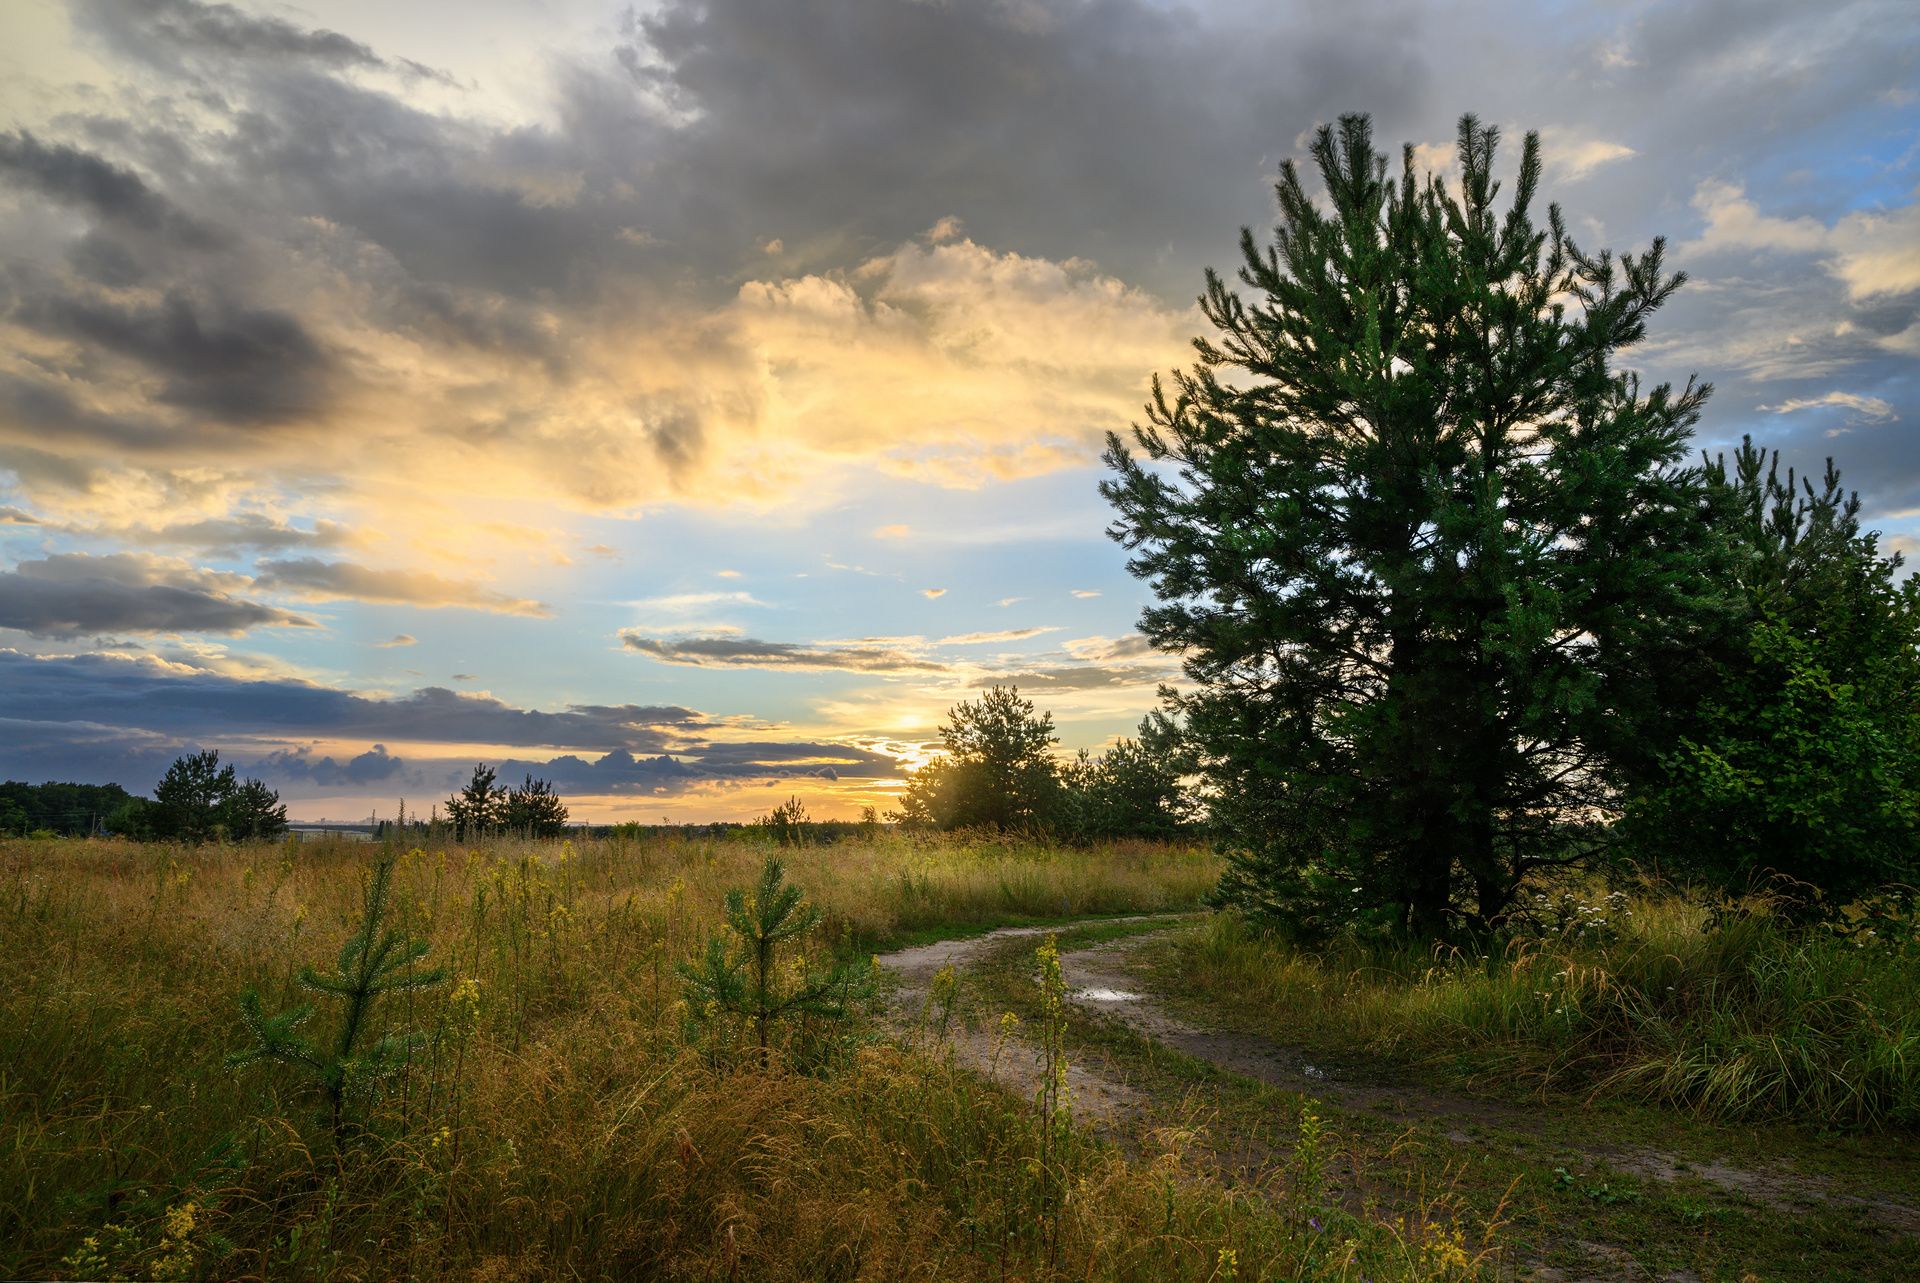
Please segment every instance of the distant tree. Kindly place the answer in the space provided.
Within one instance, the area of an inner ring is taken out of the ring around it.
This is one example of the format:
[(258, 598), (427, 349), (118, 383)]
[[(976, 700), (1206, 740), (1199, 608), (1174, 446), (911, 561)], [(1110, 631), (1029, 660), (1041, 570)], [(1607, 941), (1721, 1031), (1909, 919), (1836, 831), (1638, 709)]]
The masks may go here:
[(1051, 714), (1038, 713), (1033, 702), (1019, 696), (1017, 688), (993, 686), (978, 700), (955, 705), (940, 732), (944, 753), (912, 776), (902, 797), (900, 815), (905, 822), (944, 829), (979, 827), (1024, 831), (1045, 828), (1056, 820), (1061, 797), (1060, 769), (1050, 750), (1057, 741)]
[(260, 780), (249, 778), (242, 782), (221, 804), (219, 809), (220, 821), (230, 839), (235, 841), (272, 840), (284, 835), (287, 828), (286, 807), (280, 803), (277, 793)]
[(1624, 826), (1637, 852), (1676, 872), (1736, 893), (1770, 882), (1801, 917), (1839, 910), (1855, 897), (1888, 884), (1920, 882), (1920, 578), (1898, 582), (1899, 556), (1880, 554), (1876, 533), (1860, 528), (1858, 496), (1846, 492), (1830, 459), (1821, 485), (1779, 471), (1779, 456), (1755, 449), (1749, 439), (1733, 458), (1709, 460), (1707, 473), (1739, 615), (1726, 643), (1698, 675), (1677, 728), (1639, 727), (1657, 757), (1630, 801)]
[(154, 803), (145, 798), (131, 797), (105, 816), (103, 823), (106, 832), (115, 836), (136, 840), (148, 840), (155, 837), (154, 822), (156, 807)]
[(796, 795), (772, 809), (769, 814), (761, 818), (757, 823), (765, 828), (778, 844), (785, 846), (797, 846), (805, 843), (808, 821), (808, 816), (804, 805)]
[(65, 835), (84, 835), (100, 828), (108, 815), (127, 804), (132, 798), (120, 784), (101, 785), (50, 781), (37, 785), (16, 781), (0, 782), (0, 833), (22, 833), (42, 829)]
[(511, 832), (537, 838), (549, 838), (563, 835), (567, 828), (569, 811), (547, 780), (534, 778), (528, 773), (522, 786), (506, 794), (500, 813), (502, 826)]
[(1525, 139), (1510, 204), (1496, 208), (1495, 129), (1461, 119), (1457, 183), (1420, 175), (1410, 146), (1394, 179), (1363, 115), (1319, 131), (1311, 147), (1324, 198), (1287, 162), (1276, 185), (1281, 219), (1270, 247), (1242, 231), (1244, 296), (1209, 271), (1201, 311), (1217, 333), (1197, 341), (1198, 365), (1156, 386), (1132, 448), (1110, 434), (1104, 492), (1119, 513), (1112, 529), (1158, 597), (1141, 628), (1158, 646), (1183, 655), (1189, 687), (1174, 701), (1208, 784), (1211, 819), (1232, 847), (1219, 898), (1314, 930), (1372, 923), (1417, 936), (1496, 924), (1528, 872), (1590, 854), (1618, 797), (1606, 721), (1614, 696), (1659, 651), (1686, 647), (1703, 554), (1697, 476), (1682, 459), (1707, 387), (1647, 389), (1611, 364), (1684, 279), (1663, 271), (1661, 241), (1640, 257), (1583, 253), (1555, 207), (1541, 229), (1530, 212), (1543, 169), (1536, 136)]
[(496, 771), (484, 764), (476, 764), (469, 782), (446, 802), (448, 819), (455, 829), (456, 841), (474, 840), (500, 829), (504, 821), (507, 803), (507, 789), (496, 785)]
[(1123, 837), (1172, 837), (1190, 825), (1192, 805), (1182, 781), (1192, 766), (1180, 745), (1177, 727), (1163, 714), (1155, 712), (1141, 722), (1137, 739), (1122, 738), (1096, 758), (1083, 751), (1065, 775), (1066, 801), (1062, 827), (1077, 839), (1093, 840)]
[(199, 843), (220, 835), (226, 805), (239, 789), (233, 766), (221, 766), (217, 750), (206, 750), (177, 758), (155, 788), (152, 827), (157, 837)]

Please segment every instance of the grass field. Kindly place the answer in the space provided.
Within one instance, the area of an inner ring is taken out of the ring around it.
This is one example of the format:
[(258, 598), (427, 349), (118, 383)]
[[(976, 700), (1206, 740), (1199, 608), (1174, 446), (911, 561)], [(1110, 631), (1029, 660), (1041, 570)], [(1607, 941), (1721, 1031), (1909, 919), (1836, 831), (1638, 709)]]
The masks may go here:
[[(768, 1061), (701, 1028), (678, 973), (720, 926), (726, 891), (751, 884), (772, 847), (752, 838), (660, 838), (398, 850), (391, 922), (426, 941), (447, 982), (382, 998), (373, 1031), (422, 1035), (403, 1070), (349, 1104), (353, 1127), (336, 1132), (316, 1092), (283, 1065), (227, 1066), (246, 1041), (237, 995), (253, 987), (269, 1013), (300, 1001), (299, 968), (327, 964), (356, 929), (374, 852), (364, 845), (176, 848), (76, 841), (0, 843), (0, 1239), (0, 1276), (91, 1278), (1232, 1279), (1429, 1280), (1512, 1277), (1505, 1170), (1466, 1181), (1447, 1164), (1381, 1167), (1400, 1187), (1390, 1200), (1336, 1198), (1328, 1172), (1362, 1153), (1405, 1154), (1403, 1142), (1344, 1119), (1131, 1049), (1168, 1104), (1156, 1125), (1099, 1137), (957, 1066), (934, 1039), (899, 1039), (874, 1011), (786, 1021)], [(805, 948), (820, 964), (993, 926), (1196, 909), (1218, 870), (1205, 850), (1142, 844), (1082, 850), (889, 835), (782, 852), (790, 877), (823, 913)], [(1394, 1046), (1392, 1030), (1455, 1028), (1391, 1014), (1421, 987), (1398, 978), (1332, 992), (1329, 960), (1274, 956), (1272, 943), (1219, 923), (1177, 938), (1162, 964), (1189, 972), (1177, 987), (1231, 1011), (1306, 1012), (1297, 966), (1312, 966), (1328, 1010), (1316, 1030), (1366, 1048)], [(1023, 1035), (1075, 1057), (1112, 1050), (1079, 1024), (1052, 1029), (1029, 949), (1005, 958), (991, 1003), (1022, 1015)], [(1260, 1137), (1252, 1157), (1231, 1169), (1205, 1158), (1207, 1131)], [(1502, 1041), (1422, 1033), (1420, 1048), (1555, 1047), (1524, 1030)], [(1850, 1117), (1897, 1121), (1896, 1097), (1881, 1091)], [(324, 1000), (307, 1028), (325, 1038), (340, 1015)], [(1538, 1049), (1515, 1061), (1552, 1067), (1565, 1053)], [(1530, 1234), (1552, 1236), (1537, 1210), (1523, 1214)]]
[[(1386, 1224), (1331, 1242), (1287, 1203), (1183, 1170), (1173, 1147), (1129, 1154), (1068, 1132), (932, 1051), (902, 1050), (862, 1017), (804, 1066), (717, 1055), (688, 1030), (675, 963), (693, 957), (718, 922), (725, 889), (750, 883), (768, 849), (752, 842), (661, 840), (409, 851), (398, 859), (395, 920), (426, 940), (450, 982), (388, 997), (375, 1021), (426, 1035), (406, 1070), (357, 1108), (362, 1129), (337, 1141), (313, 1093), (278, 1065), (230, 1071), (224, 1058), (244, 1043), (235, 995), (257, 985), (268, 1012), (295, 1001), (297, 968), (330, 959), (353, 931), (371, 853), (364, 847), (159, 848), (96, 842), (17, 842), (0, 847), (1, 1048), (0, 1275), (115, 1278), (656, 1277), (697, 1279), (1046, 1278), (1226, 1279), (1312, 1271), (1329, 1278), (1469, 1277), (1466, 1259)], [(1148, 845), (1083, 851), (886, 837), (787, 852), (789, 875), (825, 912), (811, 948), (854, 956), (882, 944), (1015, 921), (1192, 907), (1216, 874), (1206, 853)], [(311, 1024), (323, 1033), (337, 1016), (324, 1004)]]

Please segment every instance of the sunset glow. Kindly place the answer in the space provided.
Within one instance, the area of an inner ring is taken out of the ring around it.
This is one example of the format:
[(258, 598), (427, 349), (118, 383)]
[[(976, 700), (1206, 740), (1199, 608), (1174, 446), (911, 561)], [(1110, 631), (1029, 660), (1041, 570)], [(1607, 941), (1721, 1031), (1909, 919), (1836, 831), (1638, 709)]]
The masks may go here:
[(1232, 266), (1239, 227), (1268, 224), (1271, 176), (1315, 124), (1355, 109), (1444, 168), (1460, 111), (1544, 134), (1549, 196), (1580, 212), (1580, 242), (1634, 248), (1660, 233), (1693, 281), (1644, 350), (1651, 377), (1715, 381), (1701, 442), (1717, 449), (1749, 432), (1805, 469), (1835, 451), (1893, 549), (1920, 547), (1920, 225), (1914, 30), (1869, 3), (1822, 7), (1815, 40), (1791, 6), (1623, 5), (1577, 29), (1511, 20), (1534, 6), (1362, 6), (1365, 17), (1304, 5), (858, 0), (661, 0), (640, 6), (474, 0), (453, 23), (406, 4), (19, 0), (0, 23), (0, 777), (118, 782), (143, 793), (185, 748), (212, 747), (277, 788), (297, 819), (426, 810), (479, 761), (552, 779), (579, 820), (745, 820), (794, 795), (819, 819), (886, 809), (954, 703), (1011, 683), (1056, 717), (1063, 753), (1129, 733), (1180, 667), (1134, 631), (1149, 594), (1105, 535), (1101, 443), (1137, 418), (1153, 376), (1190, 358), (1203, 268)]

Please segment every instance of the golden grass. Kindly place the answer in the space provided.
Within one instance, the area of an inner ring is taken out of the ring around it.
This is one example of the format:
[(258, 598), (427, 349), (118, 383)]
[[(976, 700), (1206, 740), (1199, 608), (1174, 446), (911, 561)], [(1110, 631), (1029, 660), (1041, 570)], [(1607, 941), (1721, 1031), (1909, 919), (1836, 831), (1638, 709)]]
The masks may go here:
[[(1127, 1156), (1082, 1135), (1050, 1149), (1031, 1108), (929, 1050), (895, 1046), (872, 1020), (857, 1021), (811, 1069), (728, 1062), (689, 1044), (675, 969), (715, 930), (725, 889), (750, 883), (769, 848), (752, 839), (648, 839), (415, 850), (401, 855), (394, 888), (398, 925), (428, 939), (452, 983), (392, 998), (377, 1020), (429, 1037), (407, 1072), (361, 1110), (370, 1134), (339, 1147), (294, 1077), (267, 1065), (232, 1073), (223, 1058), (243, 1043), (234, 996), (254, 984), (271, 1011), (298, 1001), (297, 968), (329, 959), (353, 929), (371, 851), (363, 845), (178, 848), (84, 841), (0, 843), (0, 1167), (0, 1276), (152, 1278), (557, 1278), (787, 1279), (1064, 1278), (1216, 1280), (1308, 1271), (1325, 1278), (1466, 1278), (1476, 1270), (1439, 1230), (1344, 1224), (1337, 1236), (1316, 1227), (1305, 1207), (1186, 1172), (1171, 1149)], [(1070, 852), (1021, 843), (885, 837), (785, 852), (789, 875), (825, 912), (814, 948), (843, 954), (918, 934), (1027, 918), (1191, 908), (1217, 874), (1204, 851), (1141, 844)]]

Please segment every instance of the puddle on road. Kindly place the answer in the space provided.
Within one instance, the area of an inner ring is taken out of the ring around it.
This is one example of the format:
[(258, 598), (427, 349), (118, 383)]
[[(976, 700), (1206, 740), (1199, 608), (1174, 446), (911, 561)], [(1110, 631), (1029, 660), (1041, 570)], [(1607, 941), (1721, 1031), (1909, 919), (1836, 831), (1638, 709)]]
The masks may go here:
[(1137, 1001), (1141, 995), (1130, 991), (1100, 987), (1090, 987), (1076, 990), (1074, 996), (1087, 1001), (1098, 1002), (1126, 1002)]

